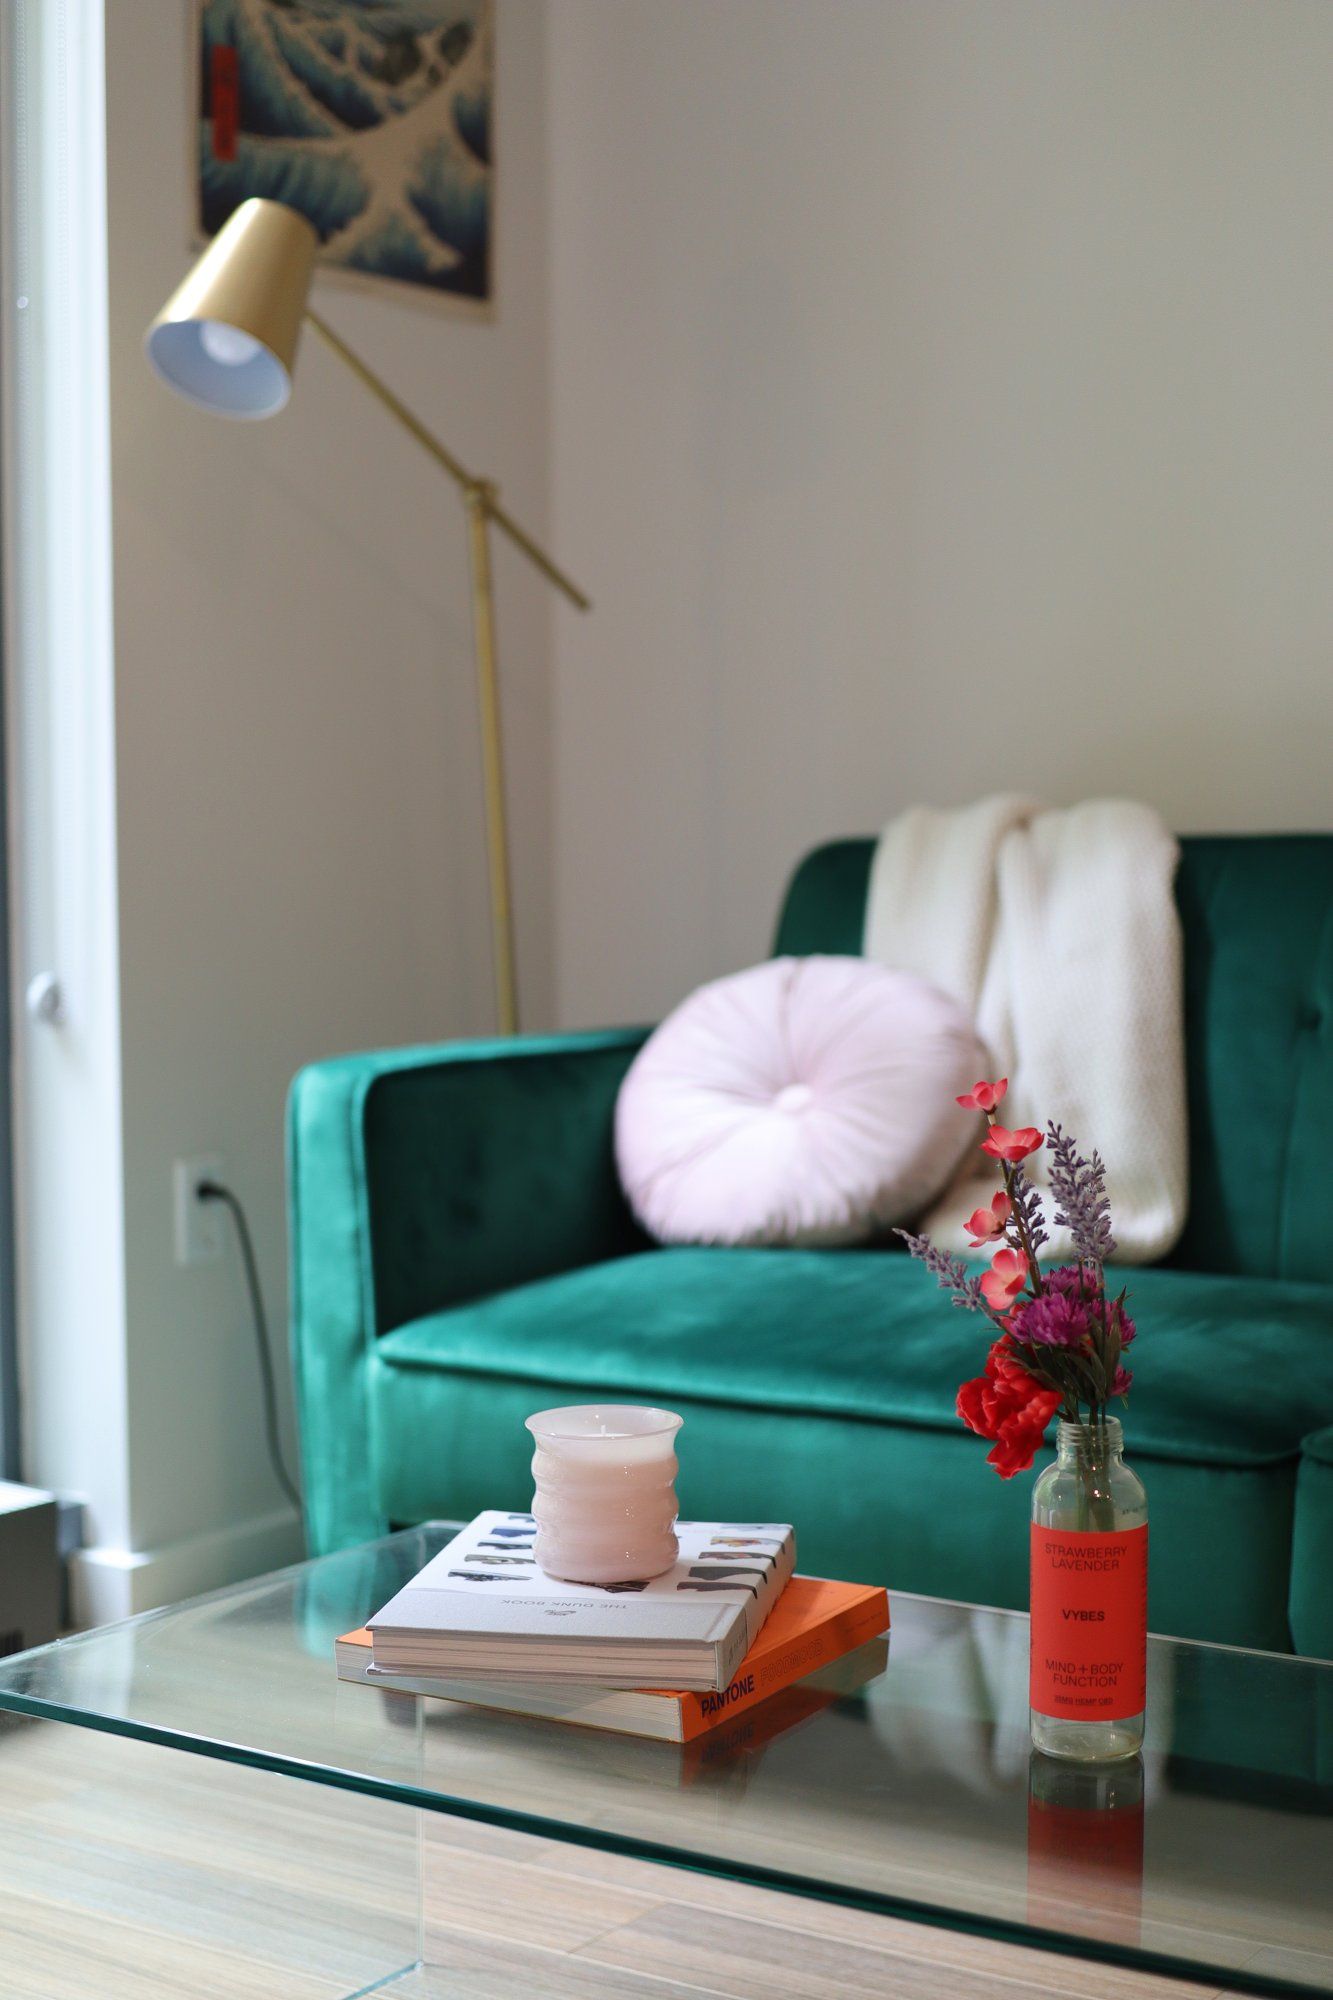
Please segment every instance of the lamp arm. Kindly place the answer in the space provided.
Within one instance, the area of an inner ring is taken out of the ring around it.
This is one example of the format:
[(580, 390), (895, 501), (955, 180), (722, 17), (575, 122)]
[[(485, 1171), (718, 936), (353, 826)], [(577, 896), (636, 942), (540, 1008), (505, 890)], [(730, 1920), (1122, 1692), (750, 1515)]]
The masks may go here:
[(588, 611), (591, 600), (557, 565), (497, 501), (493, 485), (473, 475), (347, 343), (312, 308), (306, 307), (305, 318), (321, 339), (460, 487), (472, 503), (481, 505), (486, 515), (577, 608)]

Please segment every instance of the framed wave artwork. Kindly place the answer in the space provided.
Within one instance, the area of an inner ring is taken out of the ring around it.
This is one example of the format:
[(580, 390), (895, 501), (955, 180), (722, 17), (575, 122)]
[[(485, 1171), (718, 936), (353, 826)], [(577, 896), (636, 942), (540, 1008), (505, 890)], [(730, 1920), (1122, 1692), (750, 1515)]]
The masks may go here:
[(199, 0), (197, 45), (199, 92), (196, 221), (201, 238), (212, 237), (242, 200), (255, 195), (278, 199), (303, 212), (321, 233), (321, 266), (352, 283), (403, 288), (407, 294), (485, 313), (492, 303), (494, 0)]

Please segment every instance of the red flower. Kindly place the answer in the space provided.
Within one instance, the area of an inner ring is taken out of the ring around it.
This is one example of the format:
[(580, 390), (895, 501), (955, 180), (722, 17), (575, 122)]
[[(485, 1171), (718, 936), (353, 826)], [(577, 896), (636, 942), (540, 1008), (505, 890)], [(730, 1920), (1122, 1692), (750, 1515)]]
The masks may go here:
[(985, 1400), (991, 1385), (987, 1375), (964, 1382), (957, 1393), (956, 1406), (957, 1413), (967, 1426), (983, 1438), (995, 1435), (989, 1427), (989, 1418), (986, 1413)]
[(1044, 1142), (1042, 1133), (1035, 1127), (1018, 1128), (1014, 1131), (995, 1123), (990, 1129), (987, 1137), (981, 1144), (981, 1150), (997, 1160), (1017, 1164), (1040, 1148)]
[(992, 1269), (984, 1274), (980, 1282), (982, 1294), (991, 1310), (1002, 1315), (1008, 1312), (1022, 1291), (1027, 1278), (1028, 1260), (1022, 1251), (1006, 1248), (997, 1252), (992, 1261)]
[(979, 1248), (985, 1243), (1002, 1237), (1012, 1212), (1012, 1204), (1008, 1195), (1002, 1191), (996, 1193), (989, 1206), (978, 1208), (968, 1219), (965, 1226), (971, 1236), (973, 1248)]
[(1062, 1402), (1060, 1392), (1043, 1387), (1015, 1358), (1010, 1338), (1005, 1334), (991, 1346), (984, 1375), (960, 1386), (956, 1406), (959, 1417), (977, 1434), (994, 1442), (987, 1459), (1004, 1479), (1030, 1467), (1049, 1421)]
[(992, 1082), (983, 1080), (976, 1083), (970, 1093), (957, 1097), (956, 1101), (961, 1108), (991, 1113), (1003, 1098), (1007, 1089), (1007, 1078)]
[(1043, 1402), (1049, 1402), (1050, 1407), (1043, 1407), (1039, 1420), (1030, 1425), (1014, 1420), (1003, 1427), (986, 1459), (1004, 1479), (1030, 1468), (1043, 1441), (1045, 1428), (1060, 1399), (1054, 1392), (1043, 1392)]

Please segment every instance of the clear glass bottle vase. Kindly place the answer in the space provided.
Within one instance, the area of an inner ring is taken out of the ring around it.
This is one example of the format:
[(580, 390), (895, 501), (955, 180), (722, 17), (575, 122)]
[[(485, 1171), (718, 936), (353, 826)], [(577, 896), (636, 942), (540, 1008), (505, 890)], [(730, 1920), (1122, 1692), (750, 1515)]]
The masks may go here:
[(1095, 1424), (1060, 1422), (1056, 1460), (1039, 1475), (1033, 1490), (1031, 1542), (1031, 1733), (1034, 1746), (1047, 1755), (1099, 1763), (1137, 1754), (1143, 1742), (1146, 1666), (1147, 1501), (1142, 1481), (1124, 1461), (1120, 1420), (1104, 1416)]

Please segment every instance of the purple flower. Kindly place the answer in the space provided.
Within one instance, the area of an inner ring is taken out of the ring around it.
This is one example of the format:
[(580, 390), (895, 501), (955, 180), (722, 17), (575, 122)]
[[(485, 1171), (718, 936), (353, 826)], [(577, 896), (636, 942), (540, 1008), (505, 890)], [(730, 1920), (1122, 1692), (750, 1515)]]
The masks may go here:
[(1076, 1254), (1086, 1262), (1101, 1266), (1117, 1248), (1111, 1229), (1110, 1208), (1105, 1186), (1105, 1166), (1095, 1150), (1090, 1160), (1078, 1154), (1075, 1142), (1064, 1134), (1062, 1127), (1053, 1121), (1048, 1125), (1050, 1190), (1055, 1204), (1055, 1223), (1070, 1228)]
[(1098, 1297), (1100, 1288), (1094, 1275), (1083, 1271), (1075, 1263), (1055, 1268), (1044, 1275), (1043, 1282), (1045, 1288), (1058, 1294), (1080, 1297)]
[(1122, 1347), (1128, 1346), (1135, 1338), (1136, 1330), (1135, 1322), (1127, 1313), (1121, 1300), (1117, 1299), (1111, 1302), (1108, 1309), (1108, 1322), (1110, 1327), (1118, 1332)]
[[(1094, 1310), (1096, 1319), (1101, 1321), (1103, 1293), (1100, 1273), (1096, 1270), (1070, 1263), (1044, 1274), (1043, 1283), (1045, 1291), (1084, 1300)], [(1135, 1323), (1125, 1309), (1122, 1295), (1107, 1302), (1105, 1308), (1108, 1330), (1117, 1333), (1122, 1347), (1133, 1341), (1136, 1331)]]
[(1017, 1216), (1026, 1229), (1028, 1242), (1033, 1252), (1037, 1252), (1050, 1240), (1045, 1226), (1041, 1197), (1029, 1181), (1023, 1168), (1020, 1164), (1013, 1169), (1010, 1184)]
[(1073, 1292), (1048, 1289), (1025, 1304), (1011, 1317), (1010, 1326), (1015, 1338), (1021, 1342), (1052, 1347), (1075, 1348), (1082, 1346), (1092, 1332), (1088, 1305)]
[(1132, 1373), (1122, 1365), (1118, 1366), (1112, 1382), (1111, 1393), (1116, 1396), (1123, 1396), (1128, 1394), (1132, 1383)]
[(901, 1227), (894, 1232), (902, 1239), (911, 1255), (924, 1263), (941, 1288), (952, 1295), (952, 1302), (969, 1310), (985, 1310), (985, 1303), (981, 1289), (981, 1280), (970, 1272), (962, 1259), (939, 1249), (926, 1237), (914, 1235)]

